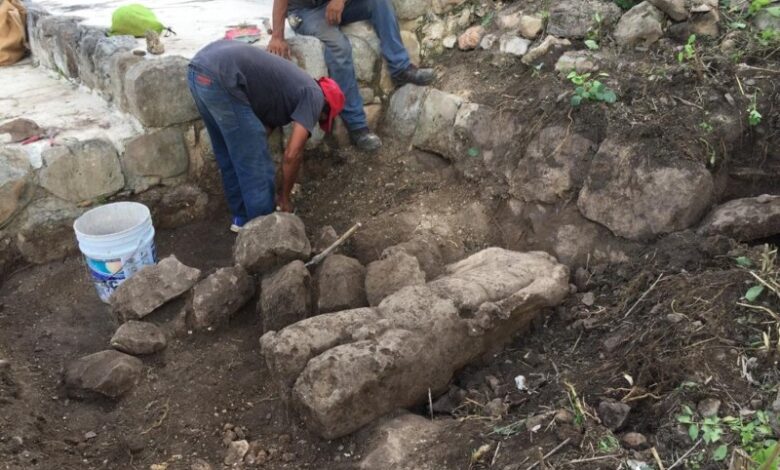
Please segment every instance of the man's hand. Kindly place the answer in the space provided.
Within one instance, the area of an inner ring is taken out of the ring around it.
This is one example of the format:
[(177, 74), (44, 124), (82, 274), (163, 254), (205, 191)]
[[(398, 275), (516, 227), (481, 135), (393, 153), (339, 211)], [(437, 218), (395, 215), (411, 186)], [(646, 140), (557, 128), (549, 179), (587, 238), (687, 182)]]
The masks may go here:
[(267, 51), (273, 54), (283, 57), (283, 58), (290, 59), (290, 50), (289, 46), (287, 42), (284, 38), (274, 37), (272, 37), (267, 47)]
[(330, 25), (337, 25), (341, 24), (342, 15), (345, 5), (345, 0), (330, 0), (327, 6), (326, 11), (326, 16), (327, 20)]

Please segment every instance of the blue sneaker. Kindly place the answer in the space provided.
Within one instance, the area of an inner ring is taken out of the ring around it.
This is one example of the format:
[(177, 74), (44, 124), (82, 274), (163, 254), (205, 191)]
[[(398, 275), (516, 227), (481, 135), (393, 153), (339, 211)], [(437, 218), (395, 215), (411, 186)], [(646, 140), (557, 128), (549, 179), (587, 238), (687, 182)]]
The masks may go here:
[(230, 226), (230, 231), (235, 232), (233, 233), (238, 233), (241, 229), (247, 222), (247, 219), (243, 217), (235, 216), (232, 218), (232, 222)]

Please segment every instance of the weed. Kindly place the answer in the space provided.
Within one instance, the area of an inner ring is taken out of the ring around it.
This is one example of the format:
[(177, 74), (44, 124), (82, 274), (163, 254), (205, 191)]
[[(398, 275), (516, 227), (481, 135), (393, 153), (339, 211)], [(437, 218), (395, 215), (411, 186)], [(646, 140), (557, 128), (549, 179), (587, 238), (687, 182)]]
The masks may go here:
[(573, 385), (567, 382), (563, 382), (567, 388), (567, 394), (568, 398), (572, 411), (574, 415), (574, 423), (578, 426), (582, 426), (585, 422), (585, 413), (583, 405), (577, 394), (576, 390)]
[(775, 6), (769, 7), (773, 0), (752, 0), (748, 10), (748, 15), (754, 15), (760, 11), (765, 10), (771, 15), (776, 17), (780, 17), (780, 7)]
[(756, 126), (760, 124), (762, 120), (762, 116), (757, 109), (757, 93), (753, 93), (750, 103), (747, 109), (748, 115), (748, 124), (752, 127)]
[(699, 128), (703, 130), (703, 131), (707, 133), (711, 133), (713, 130), (713, 126), (709, 123), (705, 121), (703, 121), (699, 124)]
[(606, 454), (610, 454), (620, 449), (620, 443), (613, 435), (609, 434), (604, 436), (598, 441), (597, 445), (599, 452)]
[[(579, 74), (575, 71), (571, 71), (566, 77), (575, 85), (574, 95), (571, 99), (571, 105), (574, 107), (581, 105), (583, 101), (597, 101), (609, 103), (613, 103), (617, 101), (617, 96), (615, 92), (598, 80), (591, 79), (591, 73)], [(604, 73), (598, 76), (606, 76)]]
[(598, 42), (601, 38), (601, 29), (603, 21), (603, 17), (599, 13), (595, 13), (592, 18), (592, 25), (588, 30), (586, 34), (586, 46), (588, 41), (598, 44)]
[(691, 34), (688, 38), (685, 44), (682, 49), (677, 55), (677, 60), (680, 64), (687, 60), (696, 59), (696, 50), (695, 46), (696, 40), (696, 34)]

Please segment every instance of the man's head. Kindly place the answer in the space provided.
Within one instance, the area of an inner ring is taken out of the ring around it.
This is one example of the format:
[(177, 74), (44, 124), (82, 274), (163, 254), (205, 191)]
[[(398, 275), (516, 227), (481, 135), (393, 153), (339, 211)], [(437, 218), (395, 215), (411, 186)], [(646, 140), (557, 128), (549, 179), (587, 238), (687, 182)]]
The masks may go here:
[(327, 77), (323, 77), (316, 81), (322, 90), (325, 100), (325, 105), (321, 114), (319, 123), (321, 128), (327, 133), (332, 131), (334, 119), (340, 114), (344, 107), (345, 99), (343, 92), (335, 81)]

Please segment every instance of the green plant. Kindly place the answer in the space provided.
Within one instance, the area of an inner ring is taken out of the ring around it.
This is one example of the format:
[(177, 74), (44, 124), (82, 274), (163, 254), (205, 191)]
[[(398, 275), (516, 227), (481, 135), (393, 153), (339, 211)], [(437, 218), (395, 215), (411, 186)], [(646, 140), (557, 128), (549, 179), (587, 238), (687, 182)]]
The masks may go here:
[(771, 15), (776, 17), (780, 17), (780, 7), (775, 6), (771, 7), (767, 7), (772, 3), (772, 0), (752, 0), (748, 10), (748, 15), (753, 15), (757, 13), (762, 10), (766, 11)]
[(606, 435), (599, 440), (597, 444), (598, 449), (601, 453), (608, 454), (612, 453), (621, 448), (618, 440), (613, 435), (609, 434), (610, 435)]
[(756, 126), (760, 124), (762, 120), (762, 116), (757, 109), (757, 94), (753, 93), (750, 103), (747, 109), (748, 115), (748, 124), (751, 126)]
[[(592, 79), (590, 73), (579, 74), (574, 70), (566, 76), (575, 86), (574, 94), (571, 99), (571, 105), (574, 107), (580, 106), (583, 101), (599, 101), (609, 103), (613, 103), (617, 101), (617, 96), (615, 92), (598, 80)], [(606, 76), (604, 73), (598, 76)]]
[(696, 58), (696, 50), (695, 46), (696, 40), (696, 34), (691, 34), (688, 38), (685, 44), (682, 49), (677, 55), (677, 60), (680, 64), (686, 60), (690, 60)]
[(584, 41), (585, 46), (590, 50), (598, 50), (599, 46), (598, 42), (592, 39), (588, 39)]
[(588, 30), (586, 34), (586, 40), (591, 41), (596, 43), (601, 37), (601, 29), (603, 18), (598, 12), (593, 15), (592, 20), (592, 25)]
[(699, 126), (703, 131), (707, 133), (711, 133), (713, 130), (713, 126), (707, 122), (706, 121), (702, 121), (699, 125)]

